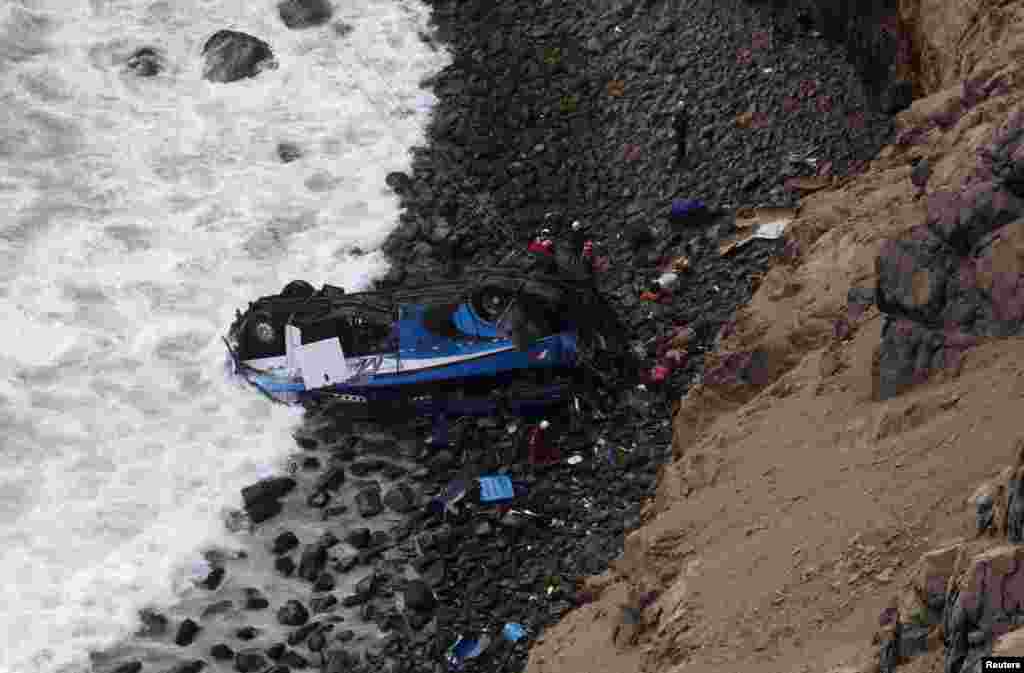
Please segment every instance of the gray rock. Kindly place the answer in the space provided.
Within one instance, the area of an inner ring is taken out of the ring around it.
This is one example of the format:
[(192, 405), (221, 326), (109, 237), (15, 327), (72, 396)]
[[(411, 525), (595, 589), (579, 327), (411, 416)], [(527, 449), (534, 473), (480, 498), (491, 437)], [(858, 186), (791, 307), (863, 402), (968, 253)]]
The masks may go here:
[(239, 651), (235, 656), (235, 670), (241, 673), (252, 673), (263, 670), (268, 664), (267, 658), (261, 650), (254, 648)]
[(404, 592), (405, 605), (409, 609), (420, 612), (428, 612), (433, 610), (436, 605), (437, 601), (430, 587), (423, 580), (412, 580), (407, 583)]
[(383, 502), (392, 510), (399, 513), (406, 513), (416, 508), (417, 504), (417, 498), (416, 493), (409, 484), (402, 482), (394, 486), (384, 495)]
[(165, 67), (164, 59), (161, 53), (156, 49), (149, 47), (142, 47), (134, 52), (128, 59), (126, 65), (140, 77), (153, 77), (160, 73)]
[(289, 163), (301, 158), (302, 152), (300, 148), (293, 143), (286, 142), (282, 142), (277, 145), (276, 153), (280, 160), (284, 163)]
[(202, 53), (205, 61), (203, 77), (211, 82), (228, 83), (241, 79), (254, 77), (264, 70), (277, 68), (277, 64), (270, 46), (265, 42), (253, 36), (241, 32), (229, 30), (219, 30), (204, 43)]
[(302, 29), (324, 24), (332, 18), (333, 10), (328, 0), (284, 0), (278, 4), (279, 14), (284, 24), (291, 29)]
[(215, 660), (224, 661), (234, 658), (235, 654), (231, 647), (223, 643), (219, 643), (211, 646), (210, 654)]
[(301, 556), (298, 570), (298, 574), (301, 578), (311, 582), (315, 582), (326, 566), (328, 558), (327, 550), (322, 544), (312, 544), (305, 546)]
[(286, 602), (279, 610), (277, 614), (278, 622), (286, 626), (300, 626), (306, 623), (309, 618), (309, 612), (300, 601), (292, 599)]
[(192, 660), (179, 663), (163, 671), (163, 673), (198, 673), (206, 667), (206, 663), (202, 660)]
[(191, 644), (202, 628), (197, 623), (191, 619), (186, 618), (180, 625), (174, 640), (175, 644), (183, 647)]
[(318, 479), (314, 488), (316, 491), (337, 491), (345, 482), (345, 471), (343, 467), (338, 464), (327, 469)]
[(371, 536), (371, 532), (368, 528), (360, 527), (351, 530), (346, 537), (346, 542), (357, 549), (366, 549), (370, 544)]
[(271, 549), (272, 553), (278, 555), (286, 553), (294, 549), (299, 545), (299, 541), (296, 535), (291, 531), (285, 531), (277, 536), (274, 541)]
[(110, 673), (138, 673), (142, 670), (143, 664), (141, 661), (136, 660), (122, 663), (110, 670)]
[(379, 488), (371, 488), (364, 488), (356, 494), (355, 502), (360, 515), (365, 518), (369, 518), (380, 514), (383, 510), (381, 495)]

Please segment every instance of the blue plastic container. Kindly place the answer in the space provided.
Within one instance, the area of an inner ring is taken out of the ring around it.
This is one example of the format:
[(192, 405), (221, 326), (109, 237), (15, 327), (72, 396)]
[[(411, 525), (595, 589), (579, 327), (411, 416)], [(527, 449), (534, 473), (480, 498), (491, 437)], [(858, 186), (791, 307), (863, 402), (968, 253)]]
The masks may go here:
[(691, 217), (703, 215), (707, 213), (707, 207), (701, 200), (691, 200), (677, 199), (672, 201), (670, 212), (670, 217), (674, 219), (683, 219)]
[(480, 500), (485, 503), (498, 502), (510, 500), (515, 497), (515, 489), (512, 481), (508, 476), (502, 475), (489, 476), (479, 477), (480, 489)]

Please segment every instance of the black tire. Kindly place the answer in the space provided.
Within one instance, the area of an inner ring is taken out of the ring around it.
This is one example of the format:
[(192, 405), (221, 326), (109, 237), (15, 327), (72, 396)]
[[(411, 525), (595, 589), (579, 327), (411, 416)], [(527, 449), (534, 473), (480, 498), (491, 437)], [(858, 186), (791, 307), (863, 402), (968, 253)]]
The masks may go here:
[(510, 283), (489, 282), (483, 284), (472, 292), (470, 299), (473, 310), (483, 319), (492, 322), (505, 313), (511, 303), (515, 300), (518, 287)]
[(251, 314), (247, 317), (243, 328), (245, 348), (243, 359), (248, 359), (280, 355), (284, 353), (284, 343), (283, 332), (275, 323), (271, 314), (266, 312), (259, 311)]
[(303, 280), (293, 280), (285, 285), (280, 294), (281, 297), (294, 298), (308, 298), (314, 295), (316, 291), (312, 284)]

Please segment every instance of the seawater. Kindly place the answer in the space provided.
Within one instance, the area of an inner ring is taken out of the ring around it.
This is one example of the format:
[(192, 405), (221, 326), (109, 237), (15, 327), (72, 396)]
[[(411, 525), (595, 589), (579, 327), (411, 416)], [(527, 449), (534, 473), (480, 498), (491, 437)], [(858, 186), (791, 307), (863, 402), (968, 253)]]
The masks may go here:
[[(59, 671), (86, 663), (88, 652), (111, 645), (136, 630), (140, 607), (171, 605), (200, 548), (225, 542), (223, 508), (240, 505), (239, 488), (281, 468), (299, 417), (226, 379), (221, 338), (236, 309), (296, 278), (360, 289), (387, 267), (376, 248), (396, 222), (398, 201), (383, 183), (387, 172), (408, 168), (410, 147), (421, 142), (434, 99), (419, 83), (449, 62), (448, 53), (428, 46), (417, 34), (428, 30), (428, 9), (412, 0), (350, 0), (336, 5), (333, 24), (291, 31), (281, 23), (274, 0), (30, 0), (0, 5), (0, 662), (3, 673)], [(271, 44), (280, 66), (249, 80), (217, 85), (201, 79), (203, 42), (222, 27), (247, 32)], [(127, 57), (141, 45), (163, 50), (169, 68), (155, 78), (138, 78), (124, 67)], [(274, 153), (278, 142), (293, 142), (305, 152), (300, 160), (284, 165)], [(351, 33), (334, 29), (337, 21), (351, 25)]]

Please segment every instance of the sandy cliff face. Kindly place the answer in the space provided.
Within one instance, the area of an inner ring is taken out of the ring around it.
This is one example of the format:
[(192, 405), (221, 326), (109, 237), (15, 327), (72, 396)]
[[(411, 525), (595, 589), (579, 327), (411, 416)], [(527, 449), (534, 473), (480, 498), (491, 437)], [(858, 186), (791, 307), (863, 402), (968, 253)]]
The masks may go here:
[[(594, 602), (571, 613), (534, 648), (528, 669), (534, 673), (661, 671), (733, 672), (756, 666), (758, 671), (862, 671), (878, 669), (880, 649), (902, 623), (906, 671), (940, 670), (960, 631), (973, 633), (967, 664), (983, 648), (1022, 654), (1012, 590), (975, 615), (963, 597), (992, 593), (978, 577), (993, 577), (991, 567), (1015, 578), (1017, 550), (1006, 548), (1005, 514), (1023, 426), (1019, 420), (1024, 403), (1024, 339), (981, 333), (958, 340), (946, 334), (911, 386), (883, 392), (883, 317), (870, 300), (879, 282), (879, 256), (892, 239), (917, 240), (934, 194), (959, 191), (979, 180), (979, 153), (1024, 105), (1020, 54), (1024, 39), (1024, 3), (975, 0), (907, 0), (900, 11), (915, 40), (917, 85), (926, 95), (900, 116), (901, 140), (882, 152), (865, 174), (806, 198), (787, 234), (800, 254), (771, 270), (709, 359), (704, 384), (693, 387), (673, 417), (675, 461), (664, 469), (657, 498), (648, 506), (645, 526), (631, 535), (615, 570), (591, 581)], [(1024, 255), (1012, 225), (996, 232), (991, 275), (1020, 277)], [(932, 267), (909, 267), (904, 302), (923, 311), (938, 296)], [(977, 535), (976, 510), (983, 495), (999, 515), (983, 537)], [(968, 613), (963, 624), (947, 624), (927, 610), (929, 590), (935, 607)]]

